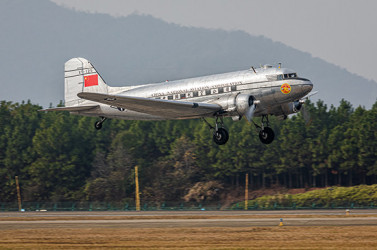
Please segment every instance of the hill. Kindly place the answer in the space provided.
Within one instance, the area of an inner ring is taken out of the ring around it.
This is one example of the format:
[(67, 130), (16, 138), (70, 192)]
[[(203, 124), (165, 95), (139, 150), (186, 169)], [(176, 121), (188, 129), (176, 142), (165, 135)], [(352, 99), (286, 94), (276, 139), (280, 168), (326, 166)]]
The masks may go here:
[(150, 16), (138, 15), (117, 18), (102, 14), (90, 14), (64, 8), (46, 0), (13, 0), (0, 2), (0, 38), (1, 100), (18, 101), (29, 99), (46, 107), (50, 103), (56, 104), (63, 99), (63, 65), (66, 60), (79, 56), (90, 59), (111, 86), (134, 85), (211, 74), (243, 69), (265, 63), (275, 64), (282, 61), (284, 67), (296, 69), (299, 75), (311, 79), (315, 85), (315, 89), (320, 91), (316, 98), (323, 99), (325, 103), (338, 105), (343, 97), (355, 106), (364, 105), (369, 109), (376, 100), (377, 83), (350, 73), (343, 69), (283, 44), (260, 36), (253, 36), (241, 31), (228, 31), (186, 27), (168, 23)]

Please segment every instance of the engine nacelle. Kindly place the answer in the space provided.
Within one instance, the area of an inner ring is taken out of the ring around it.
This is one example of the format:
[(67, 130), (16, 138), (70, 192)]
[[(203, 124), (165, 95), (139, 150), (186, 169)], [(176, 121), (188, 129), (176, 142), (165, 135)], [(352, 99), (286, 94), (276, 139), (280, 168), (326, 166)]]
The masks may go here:
[(287, 115), (299, 112), (302, 106), (302, 103), (299, 101), (295, 101), (293, 102), (292, 102), (281, 105), (282, 110), (285, 116), (286, 115)]
[(250, 106), (252, 106), (254, 103), (254, 97), (250, 95), (246, 94), (240, 94), (236, 96), (235, 100), (235, 104), (237, 113), (241, 116), (245, 115)]
[(225, 96), (215, 101), (215, 103), (220, 105), (230, 116), (241, 116), (245, 115), (250, 106), (252, 106), (254, 103), (255, 98), (251, 95), (245, 94), (237, 94), (233, 95)]

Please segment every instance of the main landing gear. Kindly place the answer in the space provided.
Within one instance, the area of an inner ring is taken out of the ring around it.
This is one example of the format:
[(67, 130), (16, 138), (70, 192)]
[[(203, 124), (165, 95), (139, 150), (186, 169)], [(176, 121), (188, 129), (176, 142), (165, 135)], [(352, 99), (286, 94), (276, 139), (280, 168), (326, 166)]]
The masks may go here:
[[(215, 127), (208, 123), (208, 121), (203, 118), (201, 119), (209, 126), (210, 130), (213, 130), (213, 140), (216, 144), (220, 145), (224, 145), (229, 139), (229, 135), (228, 131), (224, 128), (223, 120), (223, 116), (220, 116), (216, 117)], [(263, 115), (261, 121), (261, 126), (257, 125), (253, 120), (253, 122), (258, 131), (260, 141), (265, 144), (269, 144), (273, 142), (275, 136), (274, 132), (269, 126), (269, 124), (268, 115)]]
[(94, 125), (97, 130), (100, 130), (102, 127), (102, 123), (108, 118), (103, 117), (102, 116), (100, 121), (96, 121)]
[(206, 118), (202, 118), (204, 122), (208, 125), (211, 130), (213, 130), (213, 139), (216, 144), (220, 145), (224, 145), (229, 139), (229, 135), (228, 131), (224, 128), (223, 119), (222, 115), (221, 117), (220, 115), (220, 122), (218, 122), (219, 117), (216, 117), (215, 127), (214, 127), (208, 123), (205, 119)]
[(268, 115), (263, 115), (262, 118), (261, 122), (261, 126), (260, 126), (253, 122), (259, 133), (259, 137), (261, 142), (265, 144), (269, 144), (273, 141), (275, 136), (274, 132), (269, 126), (269, 124)]

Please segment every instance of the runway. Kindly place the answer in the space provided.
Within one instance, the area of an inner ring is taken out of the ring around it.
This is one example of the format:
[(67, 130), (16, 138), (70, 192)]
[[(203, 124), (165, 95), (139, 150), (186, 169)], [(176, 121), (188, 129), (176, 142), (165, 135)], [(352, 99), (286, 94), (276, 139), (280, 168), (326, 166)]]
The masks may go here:
[[(101, 249), (105, 248), (130, 249), (260, 249), (377, 249), (377, 210), (351, 210), (348, 216), (345, 210), (285, 210), (263, 211), (152, 211), (132, 212), (123, 211), (113, 212), (109, 211), (97, 212), (0, 212), (0, 249)], [(283, 226), (278, 225), (283, 218)]]
[[(71, 211), (61, 211), (57, 212), (53, 211), (11, 212), (0, 212), (0, 218), (15, 217), (46, 217), (89, 216), (95, 217), (104, 216), (114, 217), (115, 216), (137, 216), (135, 217), (143, 216), (147, 217), (152, 216), (253, 216), (255, 215), (259, 216), (270, 215), (289, 215), (298, 216), (307, 215), (311, 216), (316, 215), (332, 216), (333, 215), (345, 215), (346, 209), (305, 209), (301, 210), (229, 210), (217, 211), (219, 210), (211, 211), (213, 210), (203, 211), (198, 210), (192, 211), (189, 210), (185, 211), (172, 211), (168, 210), (148, 211)], [(350, 214), (353, 215), (377, 216), (377, 209), (350, 209)]]
[(176, 228), (180, 227), (193, 228), (224, 227), (251, 227), (255, 226), (260, 227), (277, 226), (282, 218), (284, 226), (360, 226), (377, 225), (377, 210), (351, 210), (349, 215), (346, 215), (345, 210), (277, 210), (272, 211), (161, 211), (121, 212), (11, 212), (4, 212), (0, 213), (0, 229), (51, 228), (142, 228)]
[[(102, 227), (118, 227), (141, 228), (159, 228), (188, 227), (202, 228), (207, 227), (239, 227), (262, 226), (276, 226), (280, 224), (280, 219), (266, 218), (268, 219), (161, 219), (129, 220), (58, 220), (50, 221), (46, 220), (30, 221), (0, 221), (0, 229), (19, 228), (69, 228)], [(377, 217), (370, 217), (366, 218), (295, 218), (283, 219), (283, 224), (286, 226), (354, 226), (377, 225)]]

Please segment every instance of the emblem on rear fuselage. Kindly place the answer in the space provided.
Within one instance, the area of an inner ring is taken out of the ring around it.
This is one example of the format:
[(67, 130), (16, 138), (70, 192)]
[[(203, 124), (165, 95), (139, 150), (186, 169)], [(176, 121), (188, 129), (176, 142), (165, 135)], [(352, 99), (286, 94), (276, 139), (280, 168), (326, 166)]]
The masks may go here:
[(287, 83), (285, 83), (281, 85), (280, 89), (283, 94), (289, 94), (291, 91), (291, 86)]

